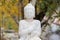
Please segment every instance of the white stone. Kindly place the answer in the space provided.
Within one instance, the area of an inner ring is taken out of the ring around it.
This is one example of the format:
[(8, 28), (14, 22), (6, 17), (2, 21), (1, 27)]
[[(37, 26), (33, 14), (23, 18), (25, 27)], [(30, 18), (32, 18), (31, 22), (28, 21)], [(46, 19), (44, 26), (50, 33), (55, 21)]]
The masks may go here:
[(35, 17), (35, 10), (34, 6), (30, 3), (28, 4), (24, 7), (24, 17), (27, 18), (31, 18)]

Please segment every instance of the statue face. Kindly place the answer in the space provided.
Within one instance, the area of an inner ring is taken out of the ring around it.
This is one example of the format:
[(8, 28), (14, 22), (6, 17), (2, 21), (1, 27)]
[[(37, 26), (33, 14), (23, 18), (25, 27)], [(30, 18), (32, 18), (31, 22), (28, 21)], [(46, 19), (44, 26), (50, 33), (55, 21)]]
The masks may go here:
[(24, 15), (25, 18), (34, 18), (35, 16), (35, 12), (36, 11), (32, 10), (27, 9), (29, 10), (25, 12)]

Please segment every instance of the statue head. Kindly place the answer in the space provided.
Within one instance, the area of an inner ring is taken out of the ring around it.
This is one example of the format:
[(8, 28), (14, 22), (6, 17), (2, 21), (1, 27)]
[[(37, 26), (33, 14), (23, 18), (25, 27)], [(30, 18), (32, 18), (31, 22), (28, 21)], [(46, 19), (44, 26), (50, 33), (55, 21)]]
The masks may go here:
[(35, 16), (35, 10), (34, 6), (30, 3), (28, 4), (24, 7), (24, 17), (27, 18), (34, 18)]

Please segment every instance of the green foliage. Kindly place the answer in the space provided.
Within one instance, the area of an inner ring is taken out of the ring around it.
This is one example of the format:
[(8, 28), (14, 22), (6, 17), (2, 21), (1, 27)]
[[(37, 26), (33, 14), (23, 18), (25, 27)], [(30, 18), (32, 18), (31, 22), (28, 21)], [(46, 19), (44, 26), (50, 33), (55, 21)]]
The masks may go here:
[[(46, 10), (46, 13), (45, 12), (46, 16), (51, 16), (53, 14), (53, 12), (56, 12), (56, 10), (55, 9), (59, 6), (60, 3), (60, 0), (39, 0), (37, 1), (37, 7), (38, 7), (38, 9), (40, 9), (40, 11), (43, 11), (44, 12), (44, 10)], [(46, 9), (45, 7), (47, 7)], [(39, 11), (39, 10), (38, 11)], [(38, 13), (39, 13), (39, 12)]]
[(11, 29), (9, 30), (13, 29), (12, 24), (10, 22), (8, 25), (8, 29)]
[(16, 0), (13, 0), (11, 2), (13, 6), (16, 2)]
[(3, 6), (5, 4), (5, 0), (1, 0)]

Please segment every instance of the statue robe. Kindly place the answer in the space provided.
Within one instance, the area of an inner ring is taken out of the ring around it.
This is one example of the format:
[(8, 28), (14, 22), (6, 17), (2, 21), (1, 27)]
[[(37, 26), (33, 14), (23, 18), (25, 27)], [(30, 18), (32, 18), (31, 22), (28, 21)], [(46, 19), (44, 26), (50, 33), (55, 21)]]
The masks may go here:
[(21, 20), (19, 23), (19, 32), (20, 36), (19, 34), (20, 38), (19, 40), (41, 40), (39, 36), (40, 36), (41, 32), (41, 25), (40, 21), (36, 20), (31, 21), (33, 22), (28, 22), (25, 20)]

